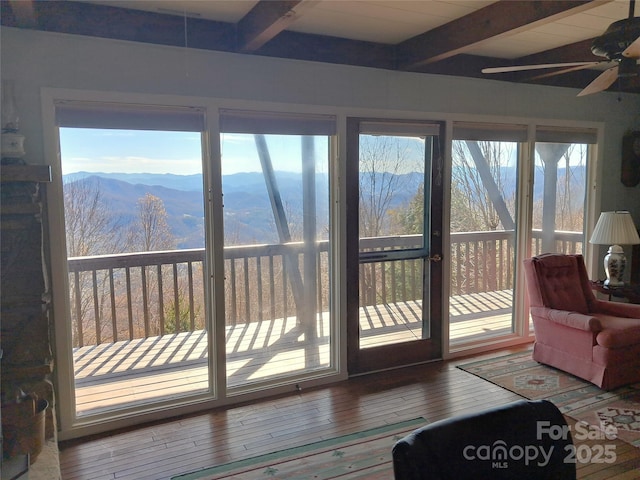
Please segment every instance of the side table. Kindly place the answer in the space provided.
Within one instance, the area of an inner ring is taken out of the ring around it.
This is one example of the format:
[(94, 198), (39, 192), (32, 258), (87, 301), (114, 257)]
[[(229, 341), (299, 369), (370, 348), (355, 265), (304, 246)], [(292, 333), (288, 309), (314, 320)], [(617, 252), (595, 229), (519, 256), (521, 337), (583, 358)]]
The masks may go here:
[(625, 299), (630, 303), (636, 304), (640, 304), (640, 284), (631, 284), (618, 287), (610, 287), (604, 285), (603, 281), (591, 281), (591, 287), (593, 290), (603, 294), (608, 295), (610, 301), (613, 297)]

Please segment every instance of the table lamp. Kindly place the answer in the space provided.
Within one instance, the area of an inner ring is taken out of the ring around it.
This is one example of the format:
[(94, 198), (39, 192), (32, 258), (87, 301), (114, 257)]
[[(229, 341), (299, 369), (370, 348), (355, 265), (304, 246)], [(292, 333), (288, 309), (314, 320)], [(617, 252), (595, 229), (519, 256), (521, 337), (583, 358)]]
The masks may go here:
[(626, 258), (623, 250), (620, 245), (627, 245), (640, 244), (640, 237), (629, 212), (625, 211), (612, 211), (610, 212), (602, 212), (589, 241), (591, 244), (610, 245), (607, 255), (604, 258), (604, 268), (606, 273), (607, 279), (604, 283), (605, 286), (614, 287), (619, 287), (624, 286), (623, 277), (626, 265)]

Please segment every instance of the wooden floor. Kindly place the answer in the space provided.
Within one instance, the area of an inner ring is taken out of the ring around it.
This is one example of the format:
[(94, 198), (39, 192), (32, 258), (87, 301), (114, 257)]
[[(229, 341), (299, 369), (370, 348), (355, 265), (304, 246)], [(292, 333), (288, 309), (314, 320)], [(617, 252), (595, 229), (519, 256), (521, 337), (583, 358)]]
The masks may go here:
[[(204, 330), (83, 347), (74, 352), (77, 416), (85, 416), (124, 407), (142, 405), (149, 402), (173, 398), (208, 391), (207, 334)], [(329, 320), (327, 314), (319, 316), (317, 324), (318, 339), (312, 343), (304, 340), (304, 334), (295, 317), (231, 326), (226, 329), (227, 363), (227, 386), (231, 388), (246, 385), (250, 383), (329, 367)], [(452, 345), (505, 334), (511, 332), (511, 291), (498, 291), (452, 297), (450, 304), (451, 313), (450, 336)], [(422, 338), (421, 306), (417, 301), (361, 307), (361, 349)]]
[[(159, 480), (198, 469), (321, 440), (420, 416), (431, 422), (457, 415), (472, 412), (517, 400), (519, 396), (456, 368), (457, 364), (469, 362), (471, 358), (437, 362), (352, 378), (328, 387), (320, 387), (240, 406), (219, 408), (196, 415), (187, 416), (98, 437), (70, 441), (60, 444), (61, 467), (63, 480)], [(640, 478), (640, 449), (618, 441), (615, 448), (617, 460), (614, 464), (585, 463), (580, 465), (578, 478), (587, 480)], [(473, 357), (473, 360), (513, 352), (520, 348)]]

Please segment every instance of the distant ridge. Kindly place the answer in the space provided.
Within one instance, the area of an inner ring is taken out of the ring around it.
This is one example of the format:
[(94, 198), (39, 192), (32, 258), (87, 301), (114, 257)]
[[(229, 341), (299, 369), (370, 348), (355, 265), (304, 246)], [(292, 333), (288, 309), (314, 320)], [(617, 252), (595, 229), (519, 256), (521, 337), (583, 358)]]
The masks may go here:
[(201, 191), (203, 187), (202, 178), (201, 174), (180, 175), (165, 173), (167, 174), (139, 173), (114, 173), (92, 172), (77, 172), (69, 174), (63, 176), (66, 181), (74, 181), (93, 176), (102, 178), (122, 181), (134, 185), (138, 184), (142, 185), (159, 186), (184, 191)]

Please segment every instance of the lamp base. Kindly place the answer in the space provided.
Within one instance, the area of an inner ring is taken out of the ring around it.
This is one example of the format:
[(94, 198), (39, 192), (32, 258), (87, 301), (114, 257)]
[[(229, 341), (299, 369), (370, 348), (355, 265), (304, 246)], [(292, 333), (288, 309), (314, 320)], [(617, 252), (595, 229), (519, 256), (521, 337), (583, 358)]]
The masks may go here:
[(623, 249), (618, 245), (613, 245), (609, 248), (608, 253), (604, 258), (604, 267), (607, 277), (604, 283), (605, 286), (612, 287), (620, 287), (624, 286), (623, 277), (626, 266), (626, 258)]

